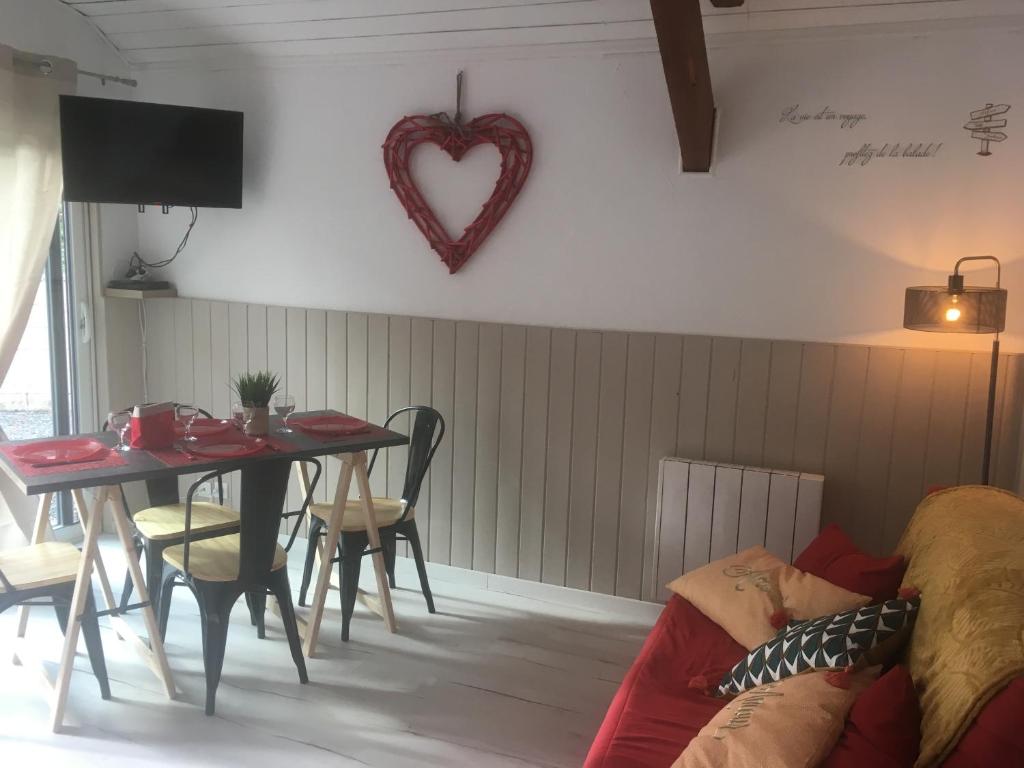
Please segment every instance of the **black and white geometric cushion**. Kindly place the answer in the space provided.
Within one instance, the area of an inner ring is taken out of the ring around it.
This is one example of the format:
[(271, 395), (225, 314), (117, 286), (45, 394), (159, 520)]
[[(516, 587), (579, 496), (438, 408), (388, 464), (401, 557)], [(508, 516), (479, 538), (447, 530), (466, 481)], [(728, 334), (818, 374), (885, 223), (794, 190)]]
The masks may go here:
[(718, 696), (734, 695), (766, 683), (776, 681), (812, 669), (842, 669), (855, 664), (869, 651), (914, 623), (920, 603), (920, 595), (909, 599), (895, 599), (857, 609), (792, 624), (782, 629), (776, 637), (752, 651), (721, 679), (717, 689)]

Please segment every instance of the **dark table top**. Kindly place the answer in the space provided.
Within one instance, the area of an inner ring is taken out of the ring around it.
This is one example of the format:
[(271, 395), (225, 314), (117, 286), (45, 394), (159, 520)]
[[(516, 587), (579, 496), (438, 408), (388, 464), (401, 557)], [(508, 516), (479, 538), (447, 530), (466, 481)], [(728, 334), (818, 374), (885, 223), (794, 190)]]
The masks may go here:
[[(250, 456), (227, 459), (211, 459), (199, 458), (179, 466), (168, 466), (145, 450), (135, 449), (120, 454), (127, 461), (124, 465), (112, 467), (91, 467), (88, 463), (68, 466), (67, 471), (30, 475), (22, 474), (18, 466), (0, 452), (0, 467), (26, 495), (95, 487), (218, 470), (229, 472), (266, 461), (292, 460), (378, 449), (407, 444), (408, 437), (372, 424), (369, 432), (326, 441), (309, 435), (297, 429), (291, 434), (279, 434), (275, 432), (281, 422), (277, 417), (271, 417), (270, 435), (293, 445), (293, 450), (269, 450)], [(95, 438), (112, 446), (116, 443), (116, 436), (110, 431), (79, 436)], [(52, 438), (12, 441), (6, 445), (18, 445), (48, 440)], [(293, 414), (293, 418), (303, 416), (338, 412), (332, 411), (313, 411)]]

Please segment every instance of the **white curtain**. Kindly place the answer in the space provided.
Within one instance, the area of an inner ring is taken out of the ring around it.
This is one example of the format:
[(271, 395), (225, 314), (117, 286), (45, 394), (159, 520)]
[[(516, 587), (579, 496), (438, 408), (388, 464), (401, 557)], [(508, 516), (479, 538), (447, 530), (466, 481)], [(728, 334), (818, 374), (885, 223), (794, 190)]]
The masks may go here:
[[(0, 383), (5, 378), (24, 331), (43, 270), (61, 198), (61, 169), (58, 95), (73, 92), (77, 69), (73, 62), (57, 58), (34, 56), (0, 45), (0, 268)], [(35, 505), (18, 491), (6, 476), (0, 473), (0, 546), (17, 540), (31, 528)]]

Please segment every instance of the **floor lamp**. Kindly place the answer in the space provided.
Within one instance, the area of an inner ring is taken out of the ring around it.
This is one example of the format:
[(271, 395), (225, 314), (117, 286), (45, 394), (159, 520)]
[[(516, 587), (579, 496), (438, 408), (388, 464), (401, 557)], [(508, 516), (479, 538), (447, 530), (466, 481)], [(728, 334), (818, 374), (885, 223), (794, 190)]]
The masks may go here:
[[(1007, 290), (1000, 288), (1001, 264), (994, 256), (969, 256), (958, 260), (946, 286), (919, 286), (906, 288), (903, 327), (912, 330), (947, 333), (995, 334), (992, 349), (982, 473), (982, 484), (990, 485), (990, 467), (999, 349), (999, 334), (1005, 329)], [(997, 271), (995, 287), (979, 286), (965, 287), (960, 268), (963, 263), (980, 260), (995, 262)]]

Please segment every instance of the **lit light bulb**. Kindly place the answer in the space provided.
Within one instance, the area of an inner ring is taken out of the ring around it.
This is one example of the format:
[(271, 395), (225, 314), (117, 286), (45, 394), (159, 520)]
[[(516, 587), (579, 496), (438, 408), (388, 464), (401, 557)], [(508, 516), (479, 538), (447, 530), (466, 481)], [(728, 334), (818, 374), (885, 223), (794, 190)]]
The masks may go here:
[(945, 319), (949, 322), (955, 322), (959, 320), (961, 316), (961, 310), (956, 307), (951, 307), (946, 310)]

